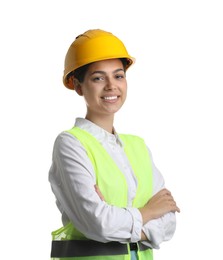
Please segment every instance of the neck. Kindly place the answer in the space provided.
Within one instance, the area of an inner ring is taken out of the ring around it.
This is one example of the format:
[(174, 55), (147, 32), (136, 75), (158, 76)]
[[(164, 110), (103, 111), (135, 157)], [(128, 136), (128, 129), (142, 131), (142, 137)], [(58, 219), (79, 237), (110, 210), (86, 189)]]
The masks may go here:
[(100, 117), (90, 116), (92, 115), (87, 114), (85, 118), (90, 121), (102, 128), (108, 132), (113, 134), (113, 129), (114, 115), (110, 116), (104, 116), (100, 115)]

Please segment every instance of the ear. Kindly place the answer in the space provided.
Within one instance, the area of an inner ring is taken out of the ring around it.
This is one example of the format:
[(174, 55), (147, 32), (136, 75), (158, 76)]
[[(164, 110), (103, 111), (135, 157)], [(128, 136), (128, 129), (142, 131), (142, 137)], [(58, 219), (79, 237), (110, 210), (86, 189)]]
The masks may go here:
[(73, 83), (74, 89), (77, 93), (78, 95), (82, 96), (83, 95), (80, 82), (75, 78), (73, 78)]

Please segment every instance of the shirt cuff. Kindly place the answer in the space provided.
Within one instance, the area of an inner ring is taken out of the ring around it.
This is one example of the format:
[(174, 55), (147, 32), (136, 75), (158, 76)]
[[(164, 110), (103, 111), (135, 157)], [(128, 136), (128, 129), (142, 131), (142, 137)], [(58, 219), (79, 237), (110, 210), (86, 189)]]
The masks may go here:
[(142, 218), (140, 211), (136, 208), (126, 208), (127, 211), (131, 214), (132, 218), (132, 224), (131, 235), (130, 242), (136, 242), (140, 241), (141, 237), (142, 225), (143, 225)]
[(148, 222), (144, 225), (142, 229), (146, 236), (150, 242), (153, 248), (158, 249), (161, 247), (159, 246), (162, 242), (170, 240), (175, 232), (176, 226), (176, 218), (174, 213), (168, 213), (163, 216), (163, 217), (156, 219), (154, 219)]

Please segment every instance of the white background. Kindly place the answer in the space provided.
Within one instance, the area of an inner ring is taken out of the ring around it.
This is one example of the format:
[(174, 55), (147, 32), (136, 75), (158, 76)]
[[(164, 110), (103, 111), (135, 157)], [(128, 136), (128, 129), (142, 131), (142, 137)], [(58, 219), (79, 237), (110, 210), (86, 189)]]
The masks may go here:
[(61, 226), (60, 216), (48, 182), (48, 171), (50, 166), (53, 143), (57, 134), (73, 125), (75, 117), (85, 115), (84, 100), (62, 86), (62, 79), (64, 56), (69, 46), (77, 35), (89, 29), (99, 28), (110, 31), (123, 40), (130, 54), (136, 58), (136, 64), (130, 68), (127, 74), (129, 86), (128, 100), (116, 118), (115, 127), (120, 132), (133, 133), (144, 137), (153, 154), (154, 161), (164, 176), (167, 186), (172, 192), (181, 209), (181, 213), (177, 215), (177, 230), (172, 240), (161, 245), (161, 249), (154, 252), (156, 260), (222, 259), (223, 255), (222, 249), (223, 215), (222, 211), (223, 137), (222, 113), (223, 109), (222, 95), (223, 79), (223, 15), (222, 1), (210, 0), (129, 1), (117, 0), (110, 1), (98, 0), (78, 0), (13, 1), (7, 0), (0, 3), (0, 74), (0, 108), (1, 132), (0, 136), (1, 212), (0, 259), (38, 259), (49, 260), (51, 237), (51, 231)]

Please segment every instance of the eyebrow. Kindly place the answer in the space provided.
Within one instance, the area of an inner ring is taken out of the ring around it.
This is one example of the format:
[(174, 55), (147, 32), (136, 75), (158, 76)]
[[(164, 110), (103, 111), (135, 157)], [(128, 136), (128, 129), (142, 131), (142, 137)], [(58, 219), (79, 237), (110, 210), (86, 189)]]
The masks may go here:
[[(90, 75), (93, 75), (98, 73), (101, 74), (105, 74), (103, 75), (108, 74), (104, 71), (99, 71), (101, 70), (97, 71), (93, 71)], [(115, 69), (117, 70), (113, 71), (113, 73), (118, 73), (116, 72), (123, 71), (124, 73), (124, 69), (118, 68), (120, 69)]]

